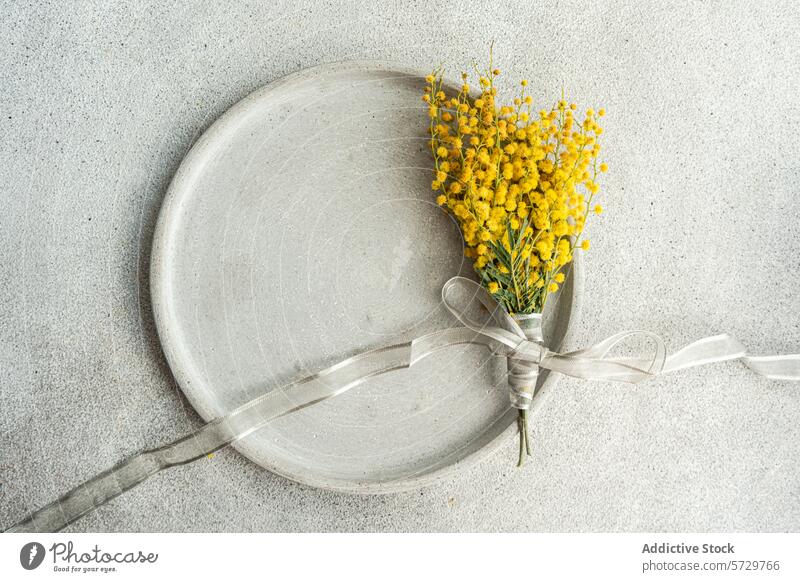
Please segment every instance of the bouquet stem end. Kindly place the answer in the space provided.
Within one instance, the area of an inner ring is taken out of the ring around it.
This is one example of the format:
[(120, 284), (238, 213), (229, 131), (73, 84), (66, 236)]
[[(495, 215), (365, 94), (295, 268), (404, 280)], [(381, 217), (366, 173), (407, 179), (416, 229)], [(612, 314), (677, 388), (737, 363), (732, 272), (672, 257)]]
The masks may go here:
[(531, 456), (531, 449), (529, 437), (528, 420), (527, 410), (523, 409), (519, 410), (518, 422), (520, 438), (518, 467), (521, 467), (525, 464), (526, 456)]

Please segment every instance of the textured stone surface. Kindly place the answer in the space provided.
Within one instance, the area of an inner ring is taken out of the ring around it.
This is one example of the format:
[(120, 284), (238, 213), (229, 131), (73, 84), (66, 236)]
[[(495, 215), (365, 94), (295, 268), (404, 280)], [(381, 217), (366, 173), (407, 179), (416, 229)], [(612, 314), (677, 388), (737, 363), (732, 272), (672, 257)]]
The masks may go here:
[[(606, 107), (607, 213), (594, 226), (593, 247), (587, 257), (584, 326), (575, 343), (587, 343), (629, 326), (656, 331), (675, 347), (703, 335), (728, 331), (756, 353), (800, 352), (800, 197), (800, 108), (796, 88), (800, 78), (800, 10), (792, 3), (724, 2), (658, 3), (388, 3), (363, 10), (343, 1), (209, 5), (6, 3), (0, 29), (2, 256), (0, 263), (0, 528), (134, 451), (164, 443), (198, 426), (198, 418), (177, 390), (162, 357), (150, 316), (147, 279), (151, 233), (168, 181), (195, 138), (228, 107), (266, 82), (307, 66), (340, 59), (390, 59), (415, 68), (443, 63), (455, 71), (484, 56), (490, 39), (507, 79), (530, 78), (535, 99), (551, 99), (563, 86), (574, 101)], [(738, 364), (720, 364), (632, 387), (565, 379), (534, 423), (535, 459), (520, 471), (513, 467), (513, 446), (446, 483), (402, 495), (358, 497), (312, 490), (273, 476), (229, 449), (209, 460), (164, 472), (72, 526), (73, 531), (523, 530), (546, 531), (800, 531), (800, 391), (798, 386), (755, 378)]]

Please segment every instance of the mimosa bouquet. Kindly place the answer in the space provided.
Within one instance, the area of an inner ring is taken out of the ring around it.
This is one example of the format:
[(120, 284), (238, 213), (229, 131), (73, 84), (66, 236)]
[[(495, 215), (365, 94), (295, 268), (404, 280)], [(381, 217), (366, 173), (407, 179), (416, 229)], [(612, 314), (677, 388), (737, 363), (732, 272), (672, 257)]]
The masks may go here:
[[(463, 85), (456, 94), (447, 94), (441, 69), (427, 76), (423, 100), (429, 105), (430, 143), (434, 166), (433, 190), (439, 193), (435, 201), (457, 219), (463, 235), (466, 256), (471, 259), (480, 282), (496, 302), (521, 325), (530, 340), (541, 342), (541, 314), (550, 296), (558, 291), (576, 249), (589, 250), (589, 240), (582, 237), (589, 213), (602, 214), (602, 206), (594, 202), (599, 194), (598, 175), (608, 170), (606, 164), (599, 162), (601, 127), (598, 122), (606, 111), (588, 109), (580, 121), (576, 116), (577, 105), (561, 99), (555, 106), (535, 112), (531, 96), (526, 94), (527, 81), (522, 79), (520, 92), (509, 105), (499, 105), (495, 80), (500, 73), (491, 63), (485, 72), (478, 71), (478, 91), (472, 94), (467, 73), (462, 74)], [(538, 367), (509, 360), (509, 375), (512, 386), (512, 404), (519, 409), (520, 445), (519, 465), (530, 452), (527, 411), (533, 396)]]

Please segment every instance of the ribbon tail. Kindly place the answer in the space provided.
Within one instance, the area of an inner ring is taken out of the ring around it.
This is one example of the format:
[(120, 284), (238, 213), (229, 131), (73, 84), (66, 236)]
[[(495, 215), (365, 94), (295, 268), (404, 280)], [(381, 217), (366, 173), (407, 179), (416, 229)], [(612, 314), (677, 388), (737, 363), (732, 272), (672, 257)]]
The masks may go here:
[(777, 380), (800, 381), (800, 354), (793, 354), (791, 355), (784, 355), (753, 357), (749, 356), (742, 358), (743, 363), (755, 373), (770, 379)]
[(192, 434), (159, 448), (140, 453), (76, 487), (57, 500), (31, 514), (10, 528), (6, 532), (55, 532), (164, 469), (194, 461), (253, 433), (275, 419), (336, 396), (377, 376), (410, 367), (422, 359), (438, 351), (455, 345), (472, 344), (491, 346), (491, 340), (466, 328), (455, 328), (432, 333), (413, 340), (365, 352), (346, 359), (317, 373), (268, 392), (248, 402), (226, 415), (206, 424)]
[[(656, 336), (643, 331), (622, 332), (588, 348), (563, 354), (548, 352), (539, 365), (544, 368), (567, 375), (584, 379), (636, 383), (661, 374), (725, 361), (740, 360), (753, 372), (764, 377), (776, 380), (800, 381), (800, 354), (755, 357), (747, 355), (745, 347), (734, 337), (724, 334), (703, 338), (688, 345), (664, 358), (663, 342)], [(653, 358), (609, 358), (605, 355), (621, 341), (630, 336), (643, 334), (655, 339), (657, 348)]]
[(745, 348), (738, 340), (726, 334), (716, 335), (695, 341), (669, 356), (666, 361), (663, 372), (669, 372), (709, 364), (743, 358), (746, 354)]
[(754, 373), (770, 379), (792, 381), (800, 381), (800, 354), (764, 356), (748, 356), (745, 348), (738, 340), (727, 334), (723, 334), (715, 336), (707, 337), (692, 343), (668, 357), (664, 371), (669, 372), (723, 361), (740, 360)]

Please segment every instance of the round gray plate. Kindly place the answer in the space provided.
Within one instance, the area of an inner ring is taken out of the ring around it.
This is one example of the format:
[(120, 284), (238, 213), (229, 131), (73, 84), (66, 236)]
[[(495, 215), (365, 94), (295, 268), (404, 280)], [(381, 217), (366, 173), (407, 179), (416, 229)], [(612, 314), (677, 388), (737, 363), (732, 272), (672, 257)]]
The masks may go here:
[[(458, 227), (433, 201), (425, 106), (420, 99), (425, 75), (378, 63), (355, 62), (325, 65), (297, 73), (256, 91), (223, 115), (194, 146), (178, 170), (165, 199), (155, 234), (151, 276), (155, 318), (163, 349), (178, 383), (201, 416), (210, 421), (257, 396), (363, 350), (407, 340), (431, 331), (458, 325), (439, 302), (442, 283), (455, 274), (470, 276), (471, 266), (464, 260)], [(236, 448), (259, 465), (299, 482), (318, 487), (357, 492), (397, 491), (423, 485), (494, 450), (516, 433), (516, 411), (509, 409), (503, 358), (493, 358), (481, 347), (459, 347), (422, 361), (413, 368), (378, 378), (342, 395), (283, 418), (234, 444)], [(577, 261), (560, 297), (546, 319), (545, 332), (552, 349), (559, 345), (576, 319), (581, 264)], [(542, 378), (536, 400), (539, 405), (555, 378)]]

